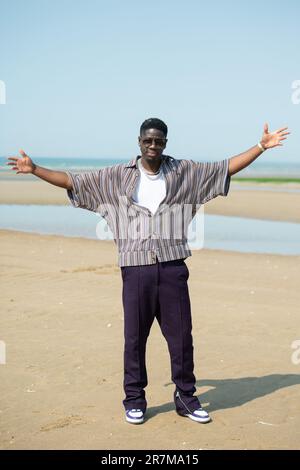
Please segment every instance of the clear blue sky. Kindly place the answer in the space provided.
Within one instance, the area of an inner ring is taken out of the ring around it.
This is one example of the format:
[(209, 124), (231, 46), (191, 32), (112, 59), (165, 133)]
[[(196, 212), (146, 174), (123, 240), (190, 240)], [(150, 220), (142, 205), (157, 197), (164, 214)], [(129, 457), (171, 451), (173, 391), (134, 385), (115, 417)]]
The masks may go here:
[(299, 57), (300, 53), (299, 28), (300, 0), (276, 1), (202, 1), (150, 0), (146, 1), (94, 0), (1, 0), (0, 19), (0, 79), (6, 83), (7, 103), (0, 106), (0, 155), (14, 155), (21, 146), (32, 156), (47, 156), (110, 157), (131, 158), (138, 154), (137, 138), (141, 122), (147, 117), (158, 117), (165, 120), (169, 128), (169, 144), (166, 152), (177, 158), (196, 158), (211, 160), (226, 158), (249, 148), (259, 140), (264, 122), (268, 121), (271, 131), (288, 124), (292, 133), (285, 146), (266, 153), (261, 158), (283, 161), (299, 161), (299, 141), (300, 105), (291, 104), (292, 82), (300, 79)]

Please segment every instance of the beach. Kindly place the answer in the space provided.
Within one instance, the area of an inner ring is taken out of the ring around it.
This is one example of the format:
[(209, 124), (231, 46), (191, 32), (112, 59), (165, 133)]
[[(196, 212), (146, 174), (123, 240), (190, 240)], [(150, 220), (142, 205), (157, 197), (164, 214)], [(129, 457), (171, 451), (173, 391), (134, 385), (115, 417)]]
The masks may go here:
[[(9, 449), (299, 449), (300, 445), (300, 363), (294, 360), (292, 344), (300, 338), (299, 305), (300, 256), (228, 252), (220, 250), (197, 250), (186, 262), (190, 272), (189, 284), (193, 319), (194, 356), (197, 393), (202, 404), (211, 414), (212, 423), (202, 425), (176, 415), (172, 399), (174, 387), (171, 381), (170, 362), (166, 343), (156, 321), (152, 328), (147, 347), (147, 364), (149, 384), (146, 390), (148, 404), (147, 419), (143, 425), (134, 426), (125, 422), (123, 404), (123, 319), (120, 270), (117, 265), (117, 251), (114, 242), (1, 230), (1, 339), (6, 344), (6, 364), (1, 364), (0, 449)], [(281, 191), (236, 189), (232, 185), (229, 195), (209, 202), (205, 207), (205, 213), (295, 222), (299, 222), (300, 194)], [(19, 179), (1, 181), (0, 200), (1, 204), (69, 204), (66, 191), (40, 181), (25, 180), (22, 174)]]
[[(136, 450), (152, 451), (158, 458), (145, 463), (196, 463), (203, 467), (203, 450), (300, 450), (300, 134), (299, 130), (300, 78), (298, 74), (300, 0), (284, 4), (264, 2), (186, 2), (16, 1), (1, 2), (1, 62), (0, 87), (1, 136), (0, 147), (0, 450), (93, 450), (99, 464), (141, 463)], [(143, 407), (134, 395), (138, 380), (143, 386), (144, 361), (135, 360), (143, 352), (148, 306), (155, 308), (169, 344), (154, 319), (146, 347), (147, 376), (145, 421), (137, 426), (126, 421), (124, 375), (129, 405)], [(188, 392), (194, 370), (196, 395), (212, 421), (201, 425)], [(121, 270), (119, 264), (154, 263), (173, 258), (184, 260), (143, 269)], [(174, 397), (189, 409), (191, 417), (177, 415)], [(101, 451), (119, 451), (119, 460), (104, 462)], [(192, 318), (193, 359), (191, 355), (189, 305), (185, 281), (187, 276)], [(124, 361), (124, 323), (123, 298), (126, 308), (126, 371)], [(185, 453), (175, 462), (173, 450)], [(4, 452), (11, 460), (18, 452)], [(172, 353), (172, 375), (169, 347)]]

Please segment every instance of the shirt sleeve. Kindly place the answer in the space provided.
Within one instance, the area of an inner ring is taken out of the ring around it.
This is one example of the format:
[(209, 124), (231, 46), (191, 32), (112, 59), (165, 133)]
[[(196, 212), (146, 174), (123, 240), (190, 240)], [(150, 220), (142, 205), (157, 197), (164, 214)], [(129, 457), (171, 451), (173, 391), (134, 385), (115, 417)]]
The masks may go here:
[(203, 204), (216, 197), (220, 195), (223, 196), (227, 196), (229, 190), (231, 178), (229, 174), (229, 159), (223, 159), (225, 160), (214, 162), (197, 162), (197, 181), (198, 185), (197, 196), (197, 203)]
[(72, 205), (77, 208), (81, 208), (89, 210), (89, 211), (98, 212), (98, 207), (102, 202), (102, 198), (100, 180), (101, 170), (100, 170), (83, 173), (75, 173), (67, 171), (66, 172), (73, 185), (73, 189), (67, 191), (67, 195)]

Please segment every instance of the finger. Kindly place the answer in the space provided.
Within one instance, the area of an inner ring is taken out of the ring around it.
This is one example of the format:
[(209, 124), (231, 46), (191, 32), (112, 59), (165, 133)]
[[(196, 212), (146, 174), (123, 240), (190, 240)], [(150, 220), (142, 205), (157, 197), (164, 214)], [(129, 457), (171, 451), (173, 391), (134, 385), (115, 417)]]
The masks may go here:
[(15, 162), (6, 162), (6, 165), (15, 165)]
[(21, 150), (20, 148), (19, 153), (23, 156), (21, 157), (26, 157), (27, 155), (22, 148)]
[(284, 132), (286, 133), (281, 133), (282, 137), (284, 135), (289, 135), (291, 133), (289, 132)]
[(16, 157), (7, 157), (8, 160), (14, 160), (15, 161), (19, 159)]
[(288, 127), (285, 127), (281, 128), (274, 132), (278, 133), (283, 131), (287, 129), (288, 129)]
[(286, 140), (288, 138), (284, 137), (282, 137), (281, 136), (280, 141), (282, 140)]
[(264, 126), (264, 132), (267, 133), (268, 133), (268, 123), (265, 123)]

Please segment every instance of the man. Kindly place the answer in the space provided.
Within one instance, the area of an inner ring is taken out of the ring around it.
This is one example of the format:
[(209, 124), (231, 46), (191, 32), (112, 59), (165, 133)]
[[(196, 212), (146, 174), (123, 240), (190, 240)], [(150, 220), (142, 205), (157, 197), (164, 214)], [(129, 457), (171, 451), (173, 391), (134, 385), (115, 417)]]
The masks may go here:
[(287, 126), (270, 134), (266, 123), (261, 141), (245, 152), (222, 161), (206, 163), (177, 159), (163, 153), (166, 147), (168, 129), (164, 122), (156, 118), (150, 118), (142, 123), (138, 139), (141, 155), (127, 163), (79, 174), (48, 170), (37, 165), (21, 150), (22, 157), (10, 157), (8, 164), (19, 173), (31, 173), (52, 184), (67, 189), (68, 197), (74, 206), (100, 213), (107, 220), (118, 246), (119, 260), (123, 282), (124, 332), (125, 339), (124, 358), (124, 384), (125, 398), (123, 402), (127, 422), (137, 424), (143, 423), (147, 405), (144, 389), (148, 384), (145, 360), (146, 344), (152, 323), (156, 317), (167, 342), (171, 360), (172, 379), (175, 384), (174, 399), (177, 414), (201, 423), (210, 422), (210, 417), (194, 394), (196, 390), (194, 373), (192, 327), (188, 282), (189, 272), (184, 260), (191, 254), (187, 241), (186, 228), (200, 206), (219, 195), (227, 196), (231, 176), (250, 164), (267, 149), (282, 145), (281, 141), (285, 139)]

